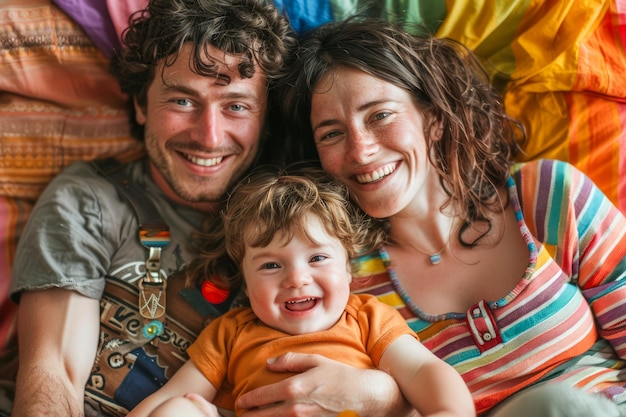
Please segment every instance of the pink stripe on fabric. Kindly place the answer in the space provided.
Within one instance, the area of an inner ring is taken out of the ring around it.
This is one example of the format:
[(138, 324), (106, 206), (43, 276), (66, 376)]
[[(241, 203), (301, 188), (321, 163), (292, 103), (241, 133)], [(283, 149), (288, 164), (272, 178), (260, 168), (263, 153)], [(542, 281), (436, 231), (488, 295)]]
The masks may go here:
[(19, 234), (26, 220), (32, 209), (32, 204), (24, 200), (9, 198), (0, 196), (0, 348), (4, 346), (6, 342), (15, 329), (15, 314), (17, 310), (17, 306), (9, 299), (8, 295), (11, 276), (11, 267)]

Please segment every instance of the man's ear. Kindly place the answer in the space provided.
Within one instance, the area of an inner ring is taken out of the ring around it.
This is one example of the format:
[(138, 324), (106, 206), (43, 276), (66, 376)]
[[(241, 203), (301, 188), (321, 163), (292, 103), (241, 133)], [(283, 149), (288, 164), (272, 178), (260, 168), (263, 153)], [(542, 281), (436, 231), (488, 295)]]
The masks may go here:
[(136, 96), (133, 100), (133, 104), (135, 111), (135, 119), (138, 124), (143, 126), (146, 123), (146, 119), (145, 108), (141, 106), (138, 102)]

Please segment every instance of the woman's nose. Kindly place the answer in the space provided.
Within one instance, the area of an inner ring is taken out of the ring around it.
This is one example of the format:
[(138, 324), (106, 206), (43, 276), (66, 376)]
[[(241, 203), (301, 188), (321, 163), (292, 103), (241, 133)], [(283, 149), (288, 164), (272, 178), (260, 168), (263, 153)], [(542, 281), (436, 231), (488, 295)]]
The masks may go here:
[(347, 152), (352, 160), (359, 162), (365, 162), (379, 150), (379, 142), (375, 135), (362, 129), (350, 129), (347, 142), (348, 146)]

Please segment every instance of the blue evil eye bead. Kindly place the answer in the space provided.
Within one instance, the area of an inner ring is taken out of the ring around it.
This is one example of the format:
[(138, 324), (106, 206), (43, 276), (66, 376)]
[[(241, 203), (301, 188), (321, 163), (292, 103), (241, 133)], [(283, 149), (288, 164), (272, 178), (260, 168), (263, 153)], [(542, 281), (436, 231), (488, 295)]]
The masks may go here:
[(142, 330), (143, 332), (144, 337), (151, 339), (160, 335), (163, 333), (163, 327), (164, 329), (163, 323), (157, 320), (154, 320), (145, 325)]

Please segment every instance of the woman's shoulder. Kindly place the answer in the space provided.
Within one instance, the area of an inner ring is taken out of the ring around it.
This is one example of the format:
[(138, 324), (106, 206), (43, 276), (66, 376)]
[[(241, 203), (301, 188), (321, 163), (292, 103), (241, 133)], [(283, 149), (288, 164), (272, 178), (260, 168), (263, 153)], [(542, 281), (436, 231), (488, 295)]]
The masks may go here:
[(526, 173), (533, 172), (547, 173), (548, 174), (552, 172), (557, 173), (562, 172), (566, 172), (571, 170), (578, 171), (576, 167), (570, 163), (565, 161), (553, 159), (538, 159), (524, 162), (517, 162), (511, 165), (511, 173), (514, 174), (520, 172)]
[[(570, 163), (565, 161), (550, 159), (539, 159), (531, 161), (515, 163), (511, 167), (510, 171), (512, 178), (516, 184), (520, 188), (528, 188), (527, 182), (535, 184), (537, 188), (554, 187), (568, 187), (581, 181), (585, 182), (590, 181), (587, 176), (576, 167)], [(527, 183), (522, 187), (521, 183)]]

